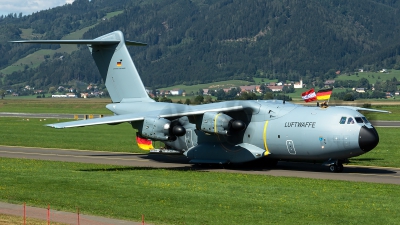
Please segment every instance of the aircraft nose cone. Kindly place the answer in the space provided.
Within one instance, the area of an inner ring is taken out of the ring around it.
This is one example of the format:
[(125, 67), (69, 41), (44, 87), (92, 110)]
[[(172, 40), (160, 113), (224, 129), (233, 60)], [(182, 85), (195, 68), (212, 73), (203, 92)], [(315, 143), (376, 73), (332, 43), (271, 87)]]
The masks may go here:
[(379, 142), (379, 137), (377, 131), (376, 132), (375, 128), (367, 128), (366, 126), (362, 126), (364, 127), (361, 127), (359, 135), (359, 145), (360, 149), (366, 152), (370, 151), (371, 150), (376, 147)]

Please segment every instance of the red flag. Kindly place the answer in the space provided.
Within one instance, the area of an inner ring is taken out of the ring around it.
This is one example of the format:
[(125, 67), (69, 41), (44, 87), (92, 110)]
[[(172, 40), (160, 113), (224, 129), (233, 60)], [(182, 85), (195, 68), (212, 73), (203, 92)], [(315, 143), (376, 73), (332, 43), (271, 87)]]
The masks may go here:
[(317, 99), (316, 94), (313, 88), (307, 91), (302, 93), (302, 97), (305, 102), (307, 102), (316, 101)]

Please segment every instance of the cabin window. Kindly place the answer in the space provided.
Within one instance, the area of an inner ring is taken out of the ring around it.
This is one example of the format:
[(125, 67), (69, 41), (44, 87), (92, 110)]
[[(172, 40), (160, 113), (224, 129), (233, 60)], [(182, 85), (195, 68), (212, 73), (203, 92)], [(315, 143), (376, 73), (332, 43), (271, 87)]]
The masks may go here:
[(354, 119), (351, 117), (349, 117), (347, 123), (348, 124), (354, 124)]
[(361, 117), (355, 117), (356, 122), (359, 123), (364, 123), (364, 122)]
[(347, 117), (341, 117), (340, 122), (340, 124), (345, 124), (346, 122)]
[(363, 120), (365, 124), (370, 124), (370, 123), (367, 119), (366, 117), (362, 117), (362, 121)]

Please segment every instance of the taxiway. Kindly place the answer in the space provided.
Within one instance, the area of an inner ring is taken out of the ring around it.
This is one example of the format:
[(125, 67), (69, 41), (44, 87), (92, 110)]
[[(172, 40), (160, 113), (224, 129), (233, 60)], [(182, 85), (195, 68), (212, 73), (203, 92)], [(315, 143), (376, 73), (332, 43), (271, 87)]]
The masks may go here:
[(273, 168), (267, 168), (259, 166), (252, 166), (246, 165), (224, 168), (221, 166), (201, 166), (190, 164), (185, 156), (179, 155), (139, 154), (116, 152), (110, 152), (81, 150), (59, 149), (49, 149), (29, 147), (0, 146), (0, 157), (32, 159), (58, 161), (88, 163), (115, 165), (133, 167), (143, 167), (160, 168), (182, 170), (195, 170), (213, 172), (219, 172), (242, 173), (264, 175), (293, 177), (297, 177), (318, 179), (341, 180), (350, 181), (380, 183), (395, 184), (400, 185), (400, 168), (374, 167), (347, 165), (342, 173), (335, 173), (329, 172), (327, 167), (322, 166), (319, 164), (287, 162), (279, 162), (277, 166)]

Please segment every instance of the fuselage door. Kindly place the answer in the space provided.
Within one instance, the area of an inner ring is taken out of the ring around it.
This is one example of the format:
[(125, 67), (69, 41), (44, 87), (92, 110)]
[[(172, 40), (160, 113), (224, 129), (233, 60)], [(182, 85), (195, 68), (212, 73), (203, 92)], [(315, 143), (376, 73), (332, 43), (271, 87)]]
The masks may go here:
[(286, 145), (289, 153), (295, 155), (296, 153), (293, 141), (291, 140), (286, 140)]

